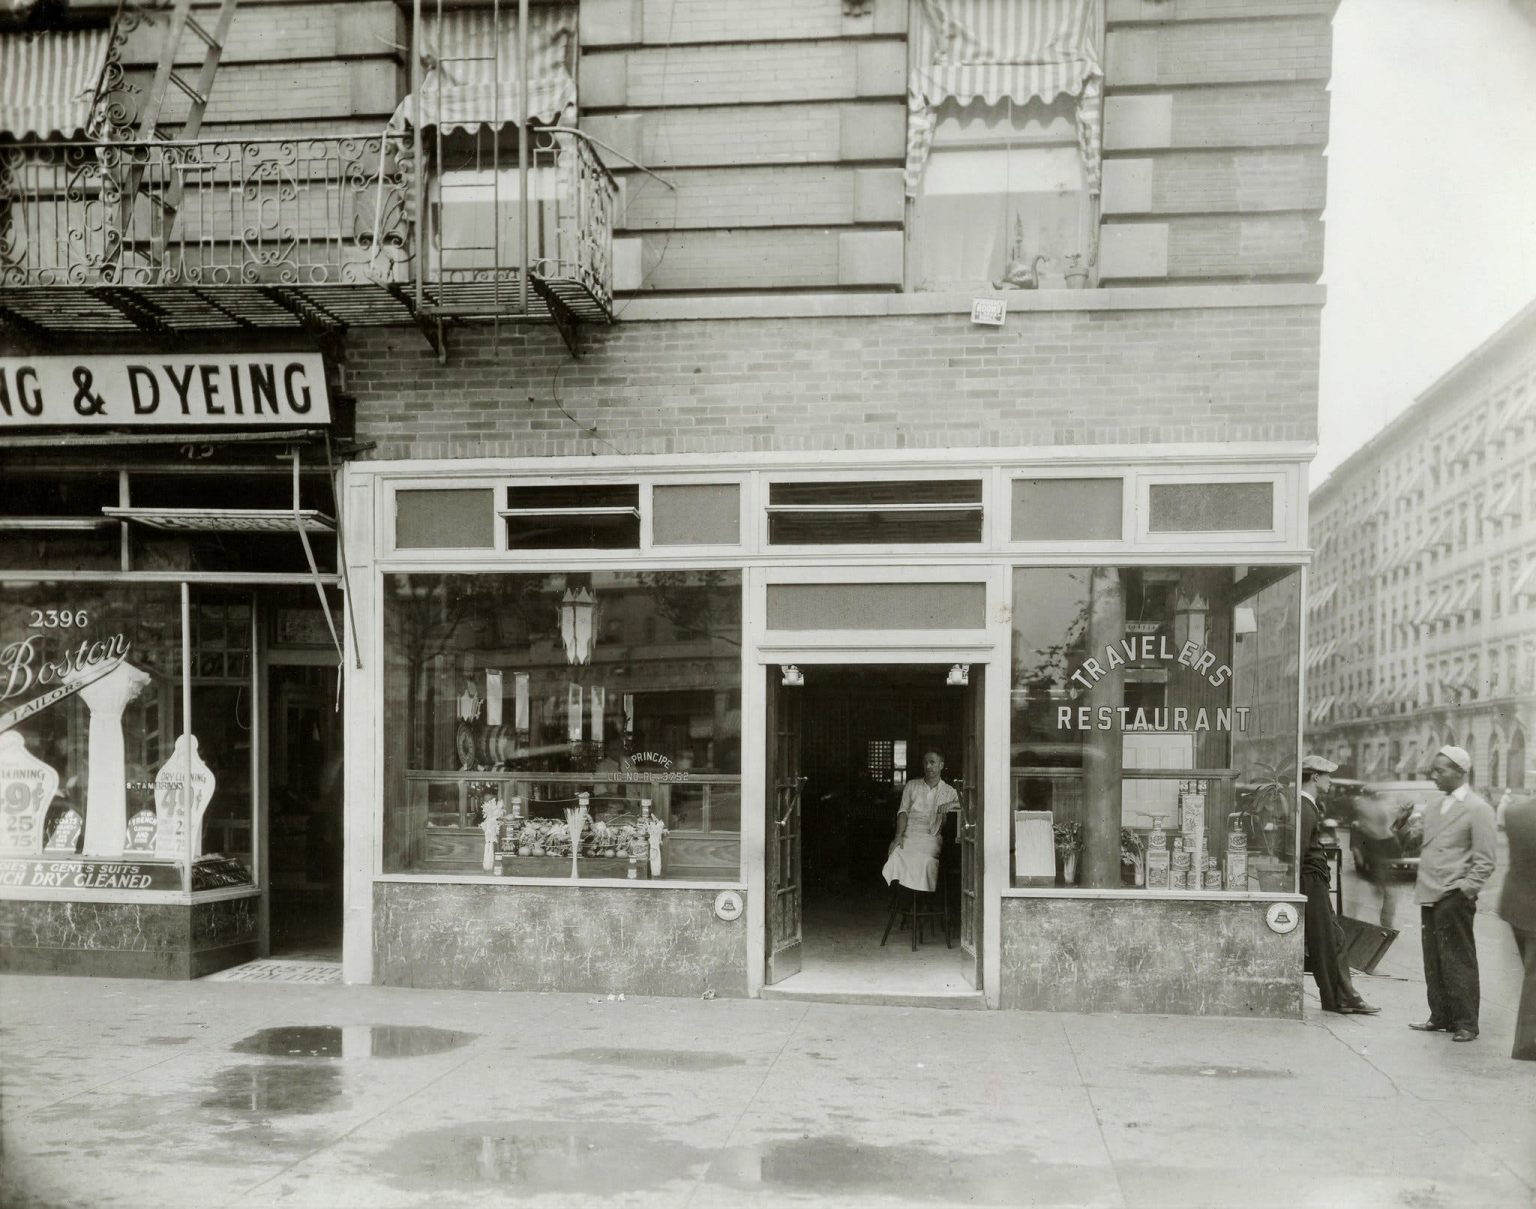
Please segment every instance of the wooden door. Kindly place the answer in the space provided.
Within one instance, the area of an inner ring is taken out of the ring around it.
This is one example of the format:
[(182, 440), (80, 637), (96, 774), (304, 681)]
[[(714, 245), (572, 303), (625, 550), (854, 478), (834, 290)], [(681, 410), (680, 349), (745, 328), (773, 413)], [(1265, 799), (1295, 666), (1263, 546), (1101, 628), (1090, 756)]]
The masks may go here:
[(767, 943), (766, 982), (771, 985), (800, 971), (802, 959), (802, 913), (803, 895), (801, 861), (802, 804), (801, 743), (803, 692), (799, 687), (784, 687), (779, 667), (767, 668), (767, 750), (770, 762), (767, 772), (766, 820), (766, 923)]
[(961, 752), (962, 758), (961, 777), (956, 781), (961, 807), (957, 830), (960, 858), (960, 942), (964, 957), (962, 964), (963, 975), (971, 986), (980, 987), (980, 956), (982, 941), (982, 918), (980, 890), (982, 883), (982, 835), (984, 760), (983, 721), (985, 668), (972, 664), (963, 713)]

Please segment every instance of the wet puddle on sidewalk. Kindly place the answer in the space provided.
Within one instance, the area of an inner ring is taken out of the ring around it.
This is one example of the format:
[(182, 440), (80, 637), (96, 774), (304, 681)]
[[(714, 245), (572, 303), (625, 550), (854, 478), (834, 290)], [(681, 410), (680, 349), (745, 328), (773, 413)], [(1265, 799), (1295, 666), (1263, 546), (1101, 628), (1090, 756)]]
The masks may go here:
[(670, 1050), (608, 1048), (586, 1048), (547, 1055), (547, 1059), (574, 1061), (606, 1067), (641, 1070), (670, 1070), (694, 1072), (745, 1065), (745, 1059), (734, 1054)]
[(262, 1029), (229, 1046), (236, 1053), (280, 1060), (227, 1067), (213, 1074), (209, 1091), (198, 1106), (239, 1116), (263, 1118), (318, 1114), (338, 1108), (345, 1090), (343, 1064), (356, 1059), (417, 1057), (447, 1052), (467, 1045), (477, 1034), (419, 1026), (377, 1025), (341, 1026), (287, 1026)]
[(666, 1138), (647, 1126), (614, 1122), (515, 1121), (493, 1124), (485, 1122), (412, 1133), (393, 1141), (370, 1166), (401, 1189), (439, 1192), (467, 1185), (492, 1185), (527, 1193), (576, 1193), (602, 1198), (651, 1190), (671, 1181), (698, 1180), (722, 1189), (894, 1196), (910, 1202), (936, 1201), (999, 1206), (1019, 1204), (1020, 1188), (1032, 1188), (1050, 1198), (1049, 1188), (1070, 1196), (1070, 1169), (1042, 1163), (1026, 1148), (986, 1154), (947, 1153), (930, 1145), (865, 1145), (839, 1136), (805, 1137), (713, 1150)]
[(237, 1114), (264, 1117), (314, 1114), (328, 1111), (339, 1102), (342, 1092), (341, 1071), (333, 1066), (303, 1066), (295, 1064), (249, 1065), (222, 1069), (213, 1076), (211, 1092), (200, 1102), (199, 1107)]
[(422, 1026), (291, 1026), (263, 1029), (235, 1043), (230, 1049), (238, 1053), (288, 1059), (393, 1058), (431, 1055), (462, 1047), (476, 1038), (476, 1034)]

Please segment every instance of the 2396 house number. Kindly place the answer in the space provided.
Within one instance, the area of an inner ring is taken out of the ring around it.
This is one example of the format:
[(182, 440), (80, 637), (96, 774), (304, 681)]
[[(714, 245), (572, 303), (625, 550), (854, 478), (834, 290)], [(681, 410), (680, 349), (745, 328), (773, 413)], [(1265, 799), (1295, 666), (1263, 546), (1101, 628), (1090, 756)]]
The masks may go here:
[(31, 619), (28, 623), (28, 628), (43, 629), (54, 629), (82, 627), (89, 625), (88, 611), (84, 610), (75, 611), (67, 609), (61, 610), (50, 609), (46, 610), (30, 609)]

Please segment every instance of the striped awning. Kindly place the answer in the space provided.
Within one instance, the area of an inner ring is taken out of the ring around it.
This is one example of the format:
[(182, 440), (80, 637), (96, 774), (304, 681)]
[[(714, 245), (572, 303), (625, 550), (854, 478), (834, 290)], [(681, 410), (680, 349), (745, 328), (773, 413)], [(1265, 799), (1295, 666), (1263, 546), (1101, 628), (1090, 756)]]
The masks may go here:
[(109, 43), (109, 30), (101, 28), (24, 34), (0, 34), (0, 133), (19, 139), (59, 137), (73, 138), (88, 127), (95, 92), (103, 71)]
[[(519, 112), (519, 44), (516, 5), (504, 5), (499, 13), (492, 9), (460, 9), (424, 15), (422, 57), (426, 68), (421, 85), (419, 107), (416, 96), (407, 96), (390, 120), (393, 129), (420, 121), (422, 127), (439, 126), (444, 132), (521, 124), (524, 115)], [(528, 29), (528, 118), (541, 123), (556, 123), (576, 101), (576, 86), (573, 71), (577, 21), (575, 4), (530, 6)]]
[(1436, 524), (1425, 541), (1420, 545), (1416, 553), (1432, 553), (1441, 548), (1450, 549), (1454, 543), (1452, 534), (1454, 521), (1449, 514), (1443, 520)]
[(1519, 501), (1522, 483), (1517, 479), (1512, 479), (1505, 490), (1495, 497), (1483, 515), (1484, 519), (1499, 521), (1510, 516), (1518, 517), (1520, 512)]
[(1408, 479), (1405, 484), (1397, 493), (1397, 500), (1410, 499), (1416, 491), (1420, 489), (1429, 472), (1427, 466), (1421, 464)]
[(1459, 588), (1447, 612), (1446, 616), (1459, 617), (1471, 611), (1480, 604), (1482, 582), (1480, 576), (1474, 576)]
[(1100, 192), (1102, 131), (1101, 120), (1102, 73), (1095, 48), (1094, 6), (1090, 0), (921, 0), (913, 14), (906, 179), (907, 195), (916, 195), (933, 140), (937, 106), (947, 100), (996, 104), (1006, 100), (1022, 105), (1036, 99), (1048, 103), (1065, 94), (1078, 98), (1076, 131), (1090, 193)]
[(1447, 459), (1453, 465), (1468, 459), (1482, 448), (1486, 441), (1489, 418), (1484, 414), (1466, 427)]
[(1517, 431), (1536, 411), (1536, 391), (1527, 391), (1517, 389), (1501, 414), (1499, 422), (1504, 431)]
[(1329, 639), (1313, 649), (1309, 655), (1306, 665), (1308, 669), (1325, 665), (1335, 654), (1339, 643), (1339, 639)]

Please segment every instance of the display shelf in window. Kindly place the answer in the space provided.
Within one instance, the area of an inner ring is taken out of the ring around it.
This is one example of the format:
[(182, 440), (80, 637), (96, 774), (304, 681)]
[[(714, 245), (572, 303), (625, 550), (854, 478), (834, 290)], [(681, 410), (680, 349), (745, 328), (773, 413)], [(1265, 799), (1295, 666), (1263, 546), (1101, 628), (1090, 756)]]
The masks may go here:
[(740, 861), (740, 776), (681, 772), (650, 777), (633, 773), (536, 773), (469, 771), (406, 773), (409, 850), (396, 856), (392, 872), (494, 873), (495, 865), (487, 866), (487, 821), (500, 823), (491, 846), (505, 876), (570, 877), (572, 873), (568, 812), (585, 805), (587, 822), (577, 856), (577, 877), (629, 877), (629, 843), (638, 839), (650, 817), (664, 829), (660, 862), (648, 862), (636, 876), (694, 880), (737, 880)]

